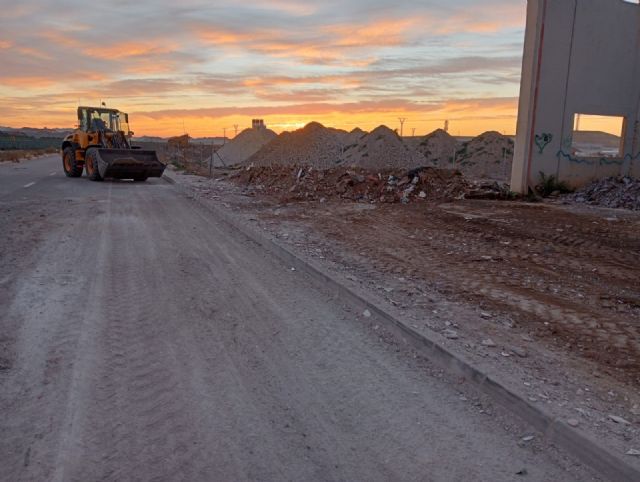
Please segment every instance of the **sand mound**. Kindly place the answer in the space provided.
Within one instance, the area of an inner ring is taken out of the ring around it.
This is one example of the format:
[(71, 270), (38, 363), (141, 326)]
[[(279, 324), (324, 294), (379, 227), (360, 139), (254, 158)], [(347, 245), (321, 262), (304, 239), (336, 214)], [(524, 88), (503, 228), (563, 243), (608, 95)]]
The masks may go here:
[(346, 131), (326, 127), (314, 121), (303, 128), (293, 132), (284, 132), (263, 147), (249, 158), (246, 163), (261, 166), (281, 165), (288, 166), (294, 165), (311, 166), (320, 169), (325, 169), (336, 165), (340, 160), (342, 150), (348, 134)]
[(511, 167), (514, 151), (514, 141), (510, 138), (494, 131), (486, 132), (464, 144), (462, 148), (458, 150), (456, 157), (456, 167), (460, 169), (465, 175), (472, 177), (499, 179), (505, 178), (511, 171)]
[(218, 153), (226, 165), (231, 165), (240, 164), (244, 162), (263, 147), (278, 136), (274, 131), (267, 129), (256, 129), (250, 128), (243, 131), (220, 149)]
[(344, 150), (348, 149), (355, 146), (363, 137), (367, 135), (367, 132), (359, 128), (355, 128), (349, 133), (345, 136), (344, 141)]
[(356, 143), (351, 145), (346, 148), (342, 157), (342, 163), (347, 166), (355, 166), (367, 169), (404, 168), (409, 168), (414, 166), (413, 157), (411, 151), (408, 147), (397, 134), (386, 126), (380, 126), (370, 133), (360, 138)]
[(454, 153), (460, 148), (459, 142), (445, 131), (442, 128), (437, 130), (420, 139), (416, 146), (416, 150), (418, 155), (418, 159), (423, 160), (422, 163), (426, 165), (433, 165), (441, 167), (448, 167), (452, 165)]

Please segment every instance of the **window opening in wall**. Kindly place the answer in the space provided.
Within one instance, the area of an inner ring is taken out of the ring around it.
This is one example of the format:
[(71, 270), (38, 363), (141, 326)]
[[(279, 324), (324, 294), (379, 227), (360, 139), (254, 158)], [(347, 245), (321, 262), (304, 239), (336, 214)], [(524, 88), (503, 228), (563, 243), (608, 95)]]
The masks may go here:
[(606, 158), (615, 158), (622, 157), (623, 151), (622, 141), (623, 139), (624, 117), (591, 115), (585, 114), (575, 114), (574, 121), (574, 127), (572, 139), (572, 156), (587, 158), (591, 157)]

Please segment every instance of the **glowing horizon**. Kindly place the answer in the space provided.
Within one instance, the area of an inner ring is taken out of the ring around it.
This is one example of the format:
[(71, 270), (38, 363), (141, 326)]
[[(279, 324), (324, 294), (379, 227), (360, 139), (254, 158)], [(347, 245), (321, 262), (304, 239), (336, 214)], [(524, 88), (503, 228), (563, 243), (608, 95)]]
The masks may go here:
[(232, 6), (225, 3), (188, 0), (177, 6), (166, 0), (129, 5), (121, 0), (87, 9), (77, 0), (30, 0), (4, 7), (0, 17), (0, 125), (11, 127), (74, 127), (77, 105), (99, 105), (101, 101), (130, 114), (131, 127), (139, 135), (169, 137), (187, 132), (194, 137), (232, 135), (236, 124), (241, 132), (255, 118), (262, 118), (275, 132), (297, 129), (312, 121), (347, 130), (359, 127), (369, 131), (382, 124), (399, 129), (399, 118), (406, 118), (403, 135), (425, 135), (449, 122), (451, 135), (472, 136), (492, 129), (512, 136), (515, 132), (526, 4), (498, 0), (486, 2), (429, 0), (419, 5), (412, 1), (347, 0), (322, 2), (286, 0), (257, 0)]

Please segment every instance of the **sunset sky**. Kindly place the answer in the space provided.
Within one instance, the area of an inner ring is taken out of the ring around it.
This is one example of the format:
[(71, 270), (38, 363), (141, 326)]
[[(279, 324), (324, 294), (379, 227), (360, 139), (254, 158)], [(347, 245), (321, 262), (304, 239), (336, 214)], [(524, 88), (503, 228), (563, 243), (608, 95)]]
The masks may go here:
[(450, 120), (450, 132), (455, 135), (473, 135), (492, 129), (511, 134), (515, 131), (526, 4), (525, 0), (394, 0), (342, 0), (338, 1), (270, 0), (231, 2), (184, 0), (82, 2), (74, 0), (33, 1), (0, 1), (0, 126), (73, 127), (77, 104), (98, 105), (101, 100), (130, 113), (132, 128), (138, 135), (174, 135), (186, 132), (196, 137), (221, 135), (226, 126), (228, 135), (233, 135), (233, 124), (248, 128), (253, 117), (263, 118), (276, 131), (296, 129), (313, 120), (349, 131), (357, 126), (369, 130), (381, 124), (399, 128), (398, 117), (407, 117), (404, 134), (426, 134)]

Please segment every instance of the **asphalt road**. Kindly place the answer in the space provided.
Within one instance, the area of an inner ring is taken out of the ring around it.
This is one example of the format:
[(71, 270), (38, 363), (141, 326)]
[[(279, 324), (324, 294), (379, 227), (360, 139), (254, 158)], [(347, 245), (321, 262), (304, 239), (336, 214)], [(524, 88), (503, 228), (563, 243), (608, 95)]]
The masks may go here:
[(0, 370), (0, 480), (13, 481), (183, 480), (188, 481), (297, 480), (461, 480), (520, 480), (516, 473), (526, 467), (526, 480), (585, 480), (585, 473), (542, 444), (522, 443), (523, 434), (505, 430), (508, 420), (481, 413), (448, 382), (433, 377), (427, 365), (380, 338), (375, 329), (300, 273), (291, 270), (195, 205), (160, 178), (141, 184), (126, 182), (97, 183), (64, 177), (58, 156), (14, 164), (0, 164)]

